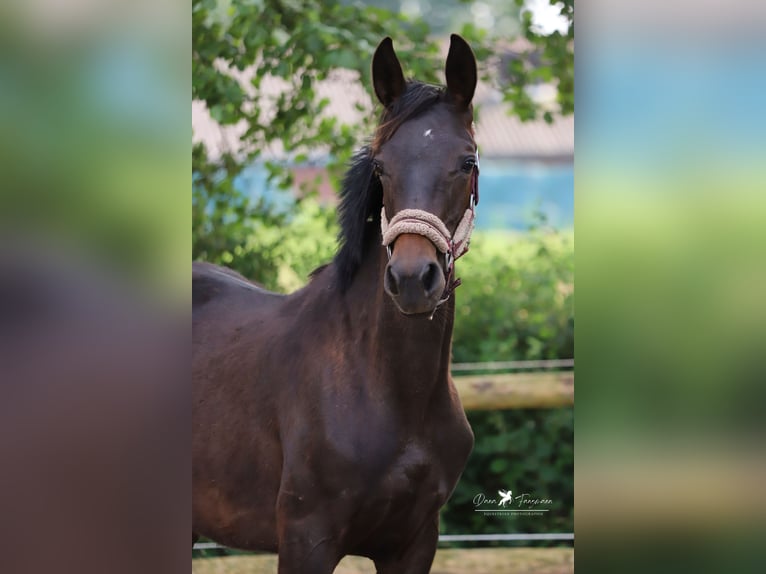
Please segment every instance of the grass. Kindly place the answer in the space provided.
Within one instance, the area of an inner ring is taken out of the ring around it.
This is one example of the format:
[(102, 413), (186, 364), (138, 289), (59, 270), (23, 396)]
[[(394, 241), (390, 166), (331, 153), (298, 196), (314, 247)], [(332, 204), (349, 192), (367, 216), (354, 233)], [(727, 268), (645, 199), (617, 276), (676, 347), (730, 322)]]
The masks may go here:
[[(574, 570), (574, 548), (484, 548), (482, 549), (439, 549), (430, 574), (572, 574)], [(218, 558), (195, 559), (192, 563), (193, 574), (272, 574), (277, 572), (277, 559), (275, 555), (249, 555)], [(335, 570), (335, 574), (374, 574), (375, 570), (371, 561), (357, 557), (345, 557)]]

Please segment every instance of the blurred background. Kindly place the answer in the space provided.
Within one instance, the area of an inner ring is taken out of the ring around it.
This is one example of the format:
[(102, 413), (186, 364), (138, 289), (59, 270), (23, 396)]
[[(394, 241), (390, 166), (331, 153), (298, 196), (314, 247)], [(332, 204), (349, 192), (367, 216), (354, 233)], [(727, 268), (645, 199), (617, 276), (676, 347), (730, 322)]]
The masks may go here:
[(576, 179), (578, 288), (576, 489), (578, 564), (590, 572), (756, 572), (764, 568), (763, 541), (766, 531), (766, 499), (762, 485), (766, 477), (764, 339), (766, 332), (766, 226), (766, 111), (763, 107), (766, 7), (763, 2), (614, 2), (595, 0), (578, 4)]
[(188, 567), (189, 433), (190, 426), (188, 329), (189, 275), (189, 159), (190, 9), (186, 3), (109, 0), (11, 0), (0, 4), (0, 393), (0, 571), (21, 574), (60, 572), (65, 574), (169, 572)]
[[(560, 547), (564, 549), (519, 560), (509, 555), (494, 559), (486, 571), (504, 572), (516, 561), (519, 571), (536, 571), (528, 561), (540, 556), (552, 572), (572, 571), (573, 493), (573, 420), (572, 397), (574, 244), (573, 3), (400, 0), (358, 2), (195, 0), (193, 4), (192, 126), (193, 130), (193, 258), (223, 264), (276, 291), (291, 292), (305, 284), (312, 269), (331, 260), (336, 248), (335, 210), (340, 179), (351, 153), (370, 140), (381, 110), (372, 90), (369, 71), (373, 51), (382, 37), (391, 36), (406, 76), (441, 84), (450, 33), (461, 33), (475, 49), (482, 77), (474, 99), (477, 140), (481, 154), (480, 202), (470, 254), (457, 267), (464, 283), (459, 290), (453, 350), (456, 377), (464, 386), (485, 381), (512, 391), (536, 383), (537, 400), (492, 406), (494, 390), (479, 392), (480, 384), (470, 386), (484, 405), (478, 408), (464, 395), (477, 442), (460, 484), (442, 515), (441, 532), (447, 535), (512, 535), (501, 541), (442, 541), (442, 547)], [(506, 489), (553, 501), (540, 514), (487, 515), (476, 511), (475, 497), (482, 493), (493, 499)], [(195, 572), (207, 572), (215, 562), (195, 561)], [(538, 540), (544, 534), (564, 535)]]

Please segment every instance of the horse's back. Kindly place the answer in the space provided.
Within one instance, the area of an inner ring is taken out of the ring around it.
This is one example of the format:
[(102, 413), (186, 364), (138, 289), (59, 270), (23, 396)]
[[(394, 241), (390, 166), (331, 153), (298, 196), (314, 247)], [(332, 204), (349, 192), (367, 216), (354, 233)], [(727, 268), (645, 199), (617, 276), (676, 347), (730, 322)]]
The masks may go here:
[(256, 302), (260, 300), (266, 301), (272, 299), (277, 299), (281, 296), (269, 291), (249, 280), (240, 274), (228, 268), (204, 262), (193, 262), (192, 267), (192, 293), (193, 297), (192, 304), (193, 313), (196, 313), (212, 303), (220, 301), (225, 298), (249, 298)]

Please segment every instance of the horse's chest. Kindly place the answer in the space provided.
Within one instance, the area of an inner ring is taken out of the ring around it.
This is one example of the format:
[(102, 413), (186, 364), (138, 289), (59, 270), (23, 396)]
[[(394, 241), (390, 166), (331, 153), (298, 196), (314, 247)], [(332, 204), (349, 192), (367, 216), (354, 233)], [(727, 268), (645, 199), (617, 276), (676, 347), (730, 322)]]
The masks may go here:
[(357, 511), (350, 530), (349, 547), (363, 555), (374, 556), (387, 548), (397, 547), (412, 537), (419, 528), (438, 513), (439, 508), (444, 504), (458, 479), (460, 470), (453, 470), (450, 461), (445, 461), (443, 456), (428, 443), (411, 441), (387, 466), (375, 481), (371, 481), (364, 489), (363, 501)]
[(381, 476), (376, 497), (393, 505), (400, 502), (412, 506), (413, 502), (421, 502), (432, 510), (437, 509), (446, 502), (447, 498), (455, 486), (463, 469), (473, 442), (470, 429), (456, 420), (454, 424), (442, 424), (439, 428), (439, 432), (426, 432), (421, 435), (412, 436), (389, 462)]
[(407, 444), (402, 453), (392, 461), (386, 470), (382, 473), (374, 491), (369, 493), (370, 498), (384, 514), (395, 515), (401, 512), (408, 513), (419, 510), (430, 511), (437, 509), (445, 502), (458, 476), (458, 472), (452, 472), (449, 463), (435, 450), (427, 445), (415, 441)]
[(406, 494), (419, 484), (430, 483), (438, 479), (439, 471), (435, 455), (432, 451), (417, 443), (409, 443), (400, 456), (394, 459), (382, 478), (382, 490), (389, 495)]

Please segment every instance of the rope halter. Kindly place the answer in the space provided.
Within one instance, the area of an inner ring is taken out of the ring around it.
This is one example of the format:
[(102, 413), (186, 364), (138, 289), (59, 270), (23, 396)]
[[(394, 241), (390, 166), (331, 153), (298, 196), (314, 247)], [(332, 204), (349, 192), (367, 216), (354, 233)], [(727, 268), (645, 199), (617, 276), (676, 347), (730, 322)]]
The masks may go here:
[(474, 228), (475, 214), (475, 207), (478, 202), (478, 184), (479, 160), (477, 149), (476, 156), (476, 165), (472, 174), (470, 203), (452, 235), (443, 221), (437, 216), (429, 212), (418, 209), (405, 209), (397, 212), (389, 223), (384, 206), (381, 211), (381, 221), (382, 245), (386, 247), (389, 259), (392, 255), (392, 244), (401, 234), (417, 234), (425, 237), (431, 241), (440, 253), (445, 255), (445, 290), (431, 315), (431, 319), (437, 308), (447, 301), (455, 290), (461, 283), (460, 278), (454, 278), (454, 262), (469, 250), (470, 237)]

